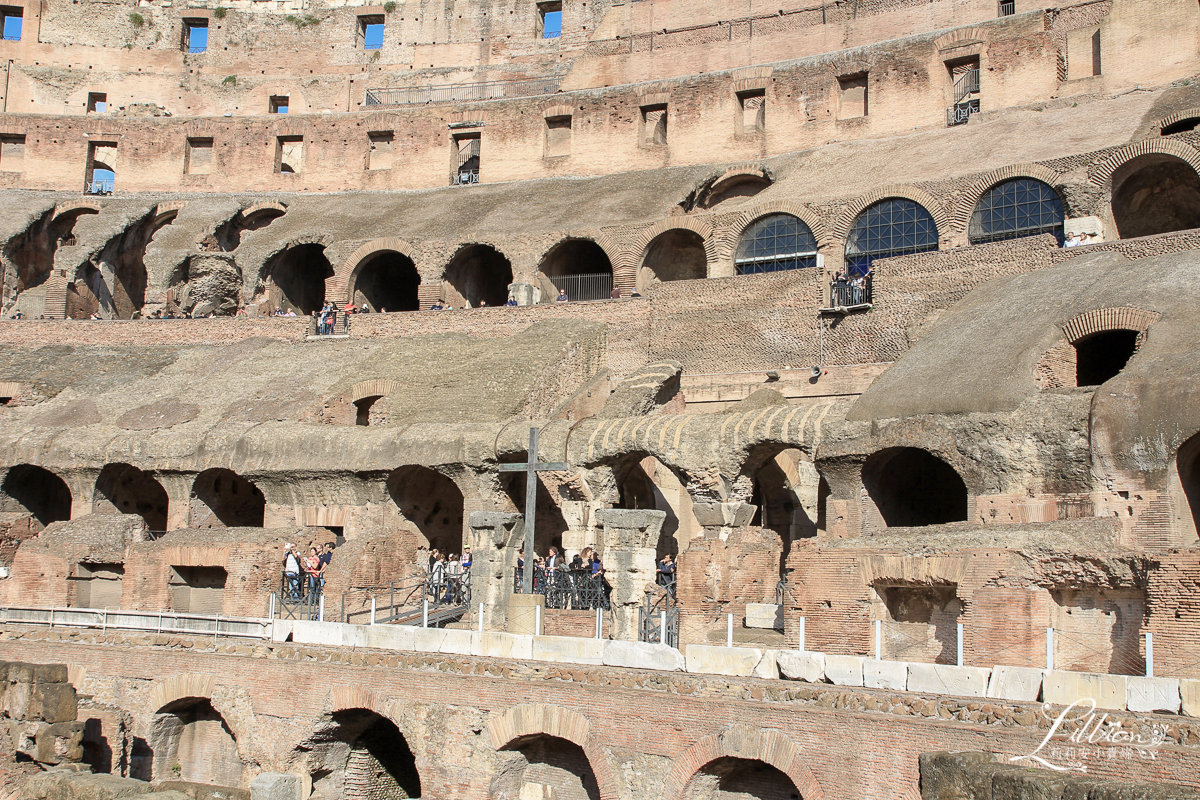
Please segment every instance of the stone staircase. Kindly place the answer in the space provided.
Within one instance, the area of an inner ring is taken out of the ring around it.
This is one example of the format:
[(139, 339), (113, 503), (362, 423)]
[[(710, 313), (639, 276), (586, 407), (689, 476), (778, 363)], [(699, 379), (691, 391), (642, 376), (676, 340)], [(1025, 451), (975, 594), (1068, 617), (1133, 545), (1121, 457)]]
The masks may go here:
[(67, 287), (66, 270), (54, 269), (45, 282), (44, 316), (49, 319), (66, 319)]

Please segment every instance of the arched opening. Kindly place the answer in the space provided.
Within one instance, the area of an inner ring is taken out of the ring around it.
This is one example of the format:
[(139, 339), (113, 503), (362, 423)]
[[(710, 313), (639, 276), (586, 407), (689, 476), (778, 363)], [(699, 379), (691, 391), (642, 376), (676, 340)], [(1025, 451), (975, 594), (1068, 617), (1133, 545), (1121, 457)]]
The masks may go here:
[(286, 213), (283, 209), (272, 207), (263, 207), (246, 214), (243, 210), (215, 229), (214, 236), (218, 250), (229, 252), (240, 246), (242, 233), (258, 230), (267, 226)]
[(1073, 343), (1076, 351), (1076, 385), (1081, 387), (1086, 386), (1097, 386), (1104, 383), (1121, 372), (1138, 348), (1140, 334), (1137, 330), (1118, 329), (1094, 333)]
[(821, 493), (822, 478), (812, 463), (796, 448), (786, 448), (773, 453), (769, 450), (752, 454), (749, 464), (764, 459), (753, 473), (751, 503), (757, 507), (750, 524), (774, 531), (780, 537), (779, 570), (780, 577), (786, 577), (786, 562), (794, 539), (816, 537), (821, 519), (820, 509), (824, 499)]
[(735, 257), (736, 272), (740, 275), (783, 271), (817, 266), (817, 242), (808, 225), (798, 218), (788, 214), (775, 214), (758, 219), (745, 230), (740, 240)]
[(638, 291), (644, 291), (654, 283), (681, 280), (694, 280), (707, 278), (707, 254), (705, 250), (703, 237), (689, 229), (678, 228), (667, 231), (654, 238), (647, 247), (637, 281)]
[(264, 527), (265, 497), (260, 489), (251, 482), (228, 469), (214, 468), (200, 473), (194, 481), (191, 495), (190, 528), (245, 527)]
[(1176, 458), (1177, 469), (1185, 498), (1189, 506), (1196, 534), (1200, 535), (1200, 434), (1195, 434), (1179, 448)]
[(731, 757), (722, 757), (708, 763), (697, 772), (687, 784), (683, 796), (687, 800), (800, 800), (801, 795), (794, 783), (786, 774), (777, 768), (760, 760)]
[(542, 302), (554, 302), (560, 290), (566, 292), (570, 301), (610, 299), (613, 282), (613, 272), (611, 263), (606, 252), (596, 242), (585, 239), (567, 239), (550, 249), (539, 264), (538, 275), (542, 296)]
[(206, 698), (185, 698), (164, 706), (153, 718), (147, 744), (152, 753), (152, 777), (153, 781), (176, 780), (241, 789), (243, 764), (238, 754), (235, 736), (223, 717)]
[(353, 404), (355, 408), (355, 424), (361, 426), (368, 426), (372, 424), (381, 424), (381, 420), (378, 414), (371, 414), (377, 401), (381, 399), (382, 395), (375, 395), (356, 400)]
[(951, 466), (922, 448), (901, 447), (882, 450), (870, 456), (862, 467), (863, 484), (888, 527), (915, 527), (966, 521), (968, 517), (968, 493), (963, 480)]
[(445, 269), (442, 287), (442, 300), (454, 308), (477, 308), (483, 306), (504, 306), (508, 297), (508, 287), (513, 281), (512, 268), (508, 258), (495, 249), (487, 245), (476, 244), (461, 247)]
[(106, 465), (98, 476), (92, 513), (114, 513), (135, 514), (142, 517), (151, 531), (166, 531), (169, 498), (165, 489), (153, 476), (129, 464), (118, 463)]
[(348, 709), (336, 712), (324, 719), (315, 732), (300, 748), (304, 758), (303, 767), (313, 779), (310, 800), (397, 800), (421, 797), (421, 782), (414, 755), (403, 734), (391, 720), (367, 709)]
[(1019, 178), (997, 184), (981, 196), (971, 217), (969, 228), (969, 239), (972, 244), (977, 244), (1051, 233), (1063, 244), (1065, 211), (1058, 193), (1044, 182), (1028, 178)]
[(353, 299), (356, 306), (369, 308), (373, 312), (415, 311), (419, 309), (418, 290), (421, 280), (413, 262), (408, 256), (395, 251), (387, 250), (370, 255), (355, 268), (353, 284), (354, 288)]
[(33, 318), (45, 313), (61, 313), (61, 309), (46, 308), (45, 302), (47, 289), (43, 288), (52, 273), (55, 254), (60, 247), (73, 246), (76, 242), (74, 231), (75, 224), (83, 214), (98, 214), (97, 210), (86, 207), (64, 210), (55, 216), (53, 211), (49, 211), (36, 223), (28, 228), (19, 236), (14, 238), (8, 249), (14, 269), (5, 276), (6, 299), (17, 299), (16, 309), (20, 310), (28, 317)]
[[(660, 561), (667, 553), (677, 557), (680, 550), (680, 491), (682, 484), (674, 473), (655, 457), (644, 454), (636, 454), (627, 458), (613, 470), (618, 484), (618, 498), (614, 508), (660, 510), (666, 513), (656, 547), (656, 556)], [(686, 499), (690, 505), (690, 495)]]
[(848, 234), (845, 252), (847, 272), (853, 276), (866, 275), (875, 260), (901, 255), (938, 250), (938, 232), (936, 224), (929, 212), (919, 204), (907, 198), (888, 198), (869, 206), (857, 216)]
[(9, 469), (0, 487), (0, 510), (11, 512), (23, 511), (31, 514), (42, 527), (54, 522), (69, 520), (71, 516), (71, 493), (63, 479), (48, 470), (36, 465), (22, 464)]
[(491, 782), (488, 797), (537, 798), (553, 798), (557, 800), (599, 800), (600, 795), (597, 781), (586, 754), (581, 747), (565, 739), (544, 734), (539, 734), (520, 738), (504, 748), (512, 753)]
[(69, 319), (89, 319), (91, 315), (100, 311), (100, 298), (106, 294), (103, 275), (89, 262), (80, 265), (73, 280), (67, 284), (66, 310), (65, 317)]
[(409, 465), (393, 470), (387, 481), (388, 492), (403, 517), (414, 525), (427, 542), (430, 549), (437, 549), (445, 553), (460, 553), (464, 542), (464, 500), (461, 490), (453, 480), (430, 468), (413, 465)]
[[(560, 507), (556, 492), (552, 493), (546, 483), (555, 484), (555, 473), (539, 473), (536, 490), (536, 503), (535, 548), (536, 553), (544, 556), (551, 545), (563, 550), (562, 537), (569, 527)], [(518, 513), (524, 513), (526, 497), (526, 472), (506, 472), (500, 474), (501, 487), (510, 504), (510, 508)], [(525, 459), (523, 453), (520, 458)]]
[(312, 243), (291, 246), (272, 257), (263, 268), (269, 279), (267, 290), (271, 311), (278, 307), (284, 311), (292, 310), (303, 316), (309, 315), (323, 306), (325, 299), (325, 281), (334, 274), (333, 268), (325, 254), (323, 245)]
[(1192, 229), (1200, 226), (1200, 177), (1191, 165), (1179, 158), (1161, 153), (1153, 153), (1134, 158), (1117, 169), (1112, 175), (1112, 213), (1121, 239)]

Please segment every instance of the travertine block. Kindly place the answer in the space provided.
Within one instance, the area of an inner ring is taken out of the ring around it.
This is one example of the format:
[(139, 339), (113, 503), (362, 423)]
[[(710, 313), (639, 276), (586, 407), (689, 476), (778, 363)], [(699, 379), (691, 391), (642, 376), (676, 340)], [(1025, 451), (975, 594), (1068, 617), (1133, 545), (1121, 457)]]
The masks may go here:
[(969, 667), (962, 667), (947, 665), (909, 663), (908, 668), (908, 691), (932, 694), (971, 697), (981, 697), (986, 696), (991, 670), (987, 668)]
[(1049, 704), (1064, 706), (1089, 698), (1095, 701), (1098, 708), (1113, 710), (1125, 710), (1128, 685), (1126, 676), (1103, 674), (1056, 671), (1047, 671), (1043, 683), (1043, 701)]
[(688, 673), (701, 673), (734, 676), (752, 676), (763, 655), (762, 651), (756, 648), (736, 648), (702, 645), (686, 645), (685, 650), (686, 665)]
[(863, 685), (867, 688), (872, 688), (905, 691), (907, 684), (907, 662), (867, 659), (863, 663)]
[(641, 669), (677, 671), (683, 671), (685, 667), (684, 655), (676, 649), (666, 645), (653, 643), (612, 640), (604, 642), (603, 655), (603, 664), (607, 666), (625, 667)]
[(299, 775), (276, 773), (262, 773), (252, 781), (250, 786), (251, 800), (301, 800), (302, 794), (302, 781)]
[(780, 651), (777, 657), (778, 666), (783, 677), (794, 680), (800, 680), (812, 683), (820, 683), (825, 681), (825, 654), (818, 652), (788, 651)]
[(749, 628), (782, 630), (784, 626), (783, 606), (775, 604), (747, 603), (745, 617), (745, 626)]
[(825, 677), (831, 683), (843, 686), (863, 686), (863, 665), (866, 660), (865, 657), (859, 656), (825, 654)]
[(536, 660), (556, 662), (599, 665), (603, 663), (604, 640), (585, 638), (550, 636), (533, 636), (532, 649), (532, 658)]
[(1177, 713), (1181, 710), (1180, 679), (1171, 678), (1135, 677), (1128, 677), (1127, 704), (1128, 710), (1134, 712), (1152, 712), (1161, 711)]
[(986, 697), (1018, 701), (1037, 701), (1041, 695), (1044, 670), (1009, 666), (993, 666), (986, 694)]

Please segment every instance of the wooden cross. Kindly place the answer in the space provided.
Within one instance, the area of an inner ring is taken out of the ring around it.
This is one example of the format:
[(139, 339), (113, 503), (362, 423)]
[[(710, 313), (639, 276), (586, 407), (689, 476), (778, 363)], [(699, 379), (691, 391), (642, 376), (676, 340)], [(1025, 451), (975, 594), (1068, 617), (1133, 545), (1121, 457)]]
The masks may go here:
[(532, 593), (535, 522), (536, 516), (536, 503), (537, 473), (547, 471), (567, 471), (571, 469), (569, 464), (562, 462), (537, 462), (539, 429), (530, 427), (528, 455), (526, 463), (499, 464), (499, 472), (525, 472), (527, 481), (524, 517), (524, 540), (525, 564), (522, 577), (522, 593), (527, 595)]

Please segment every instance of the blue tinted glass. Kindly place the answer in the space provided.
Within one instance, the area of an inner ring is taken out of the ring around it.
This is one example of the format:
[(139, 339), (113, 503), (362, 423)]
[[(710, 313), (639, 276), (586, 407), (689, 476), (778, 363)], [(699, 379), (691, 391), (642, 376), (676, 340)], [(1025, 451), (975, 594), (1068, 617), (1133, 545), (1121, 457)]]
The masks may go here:
[(4, 16), (3, 39), (16, 41), (21, 39), (22, 33), (23, 17)]
[(936, 225), (928, 211), (913, 201), (902, 198), (891, 198), (879, 202), (867, 208), (856, 219), (847, 240), (846, 251), (846, 265), (851, 274), (865, 274), (875, 259), (905, 254), (936, 250), (938, 246), (938, 233)]
[(550, 11), (545, 13), (544, 18), (543, 38), (554, 38), (561, 35), (562, 25), (562, 11)]
[(365, 39), (364, 48), (370, 50), (381, 49), (383, 43), (385, 26), (382, 22), (375, 24), (367, 24), (364, 31)]
[(189, 28), (189, 51), (193, 53), (205, 52), (207, 47), (208, 31), (207, 27), (194, 26)]
[(973, 244), (1051, 233), (1061, 241), (1063, 237), (1064, 208), (1056, 191), (1047, 184), (1033, 179), (1021, 178), (998, 184), (981, 197), (971, 218), (969, 236)]
[(817, 246), (815, 238), (806, 224), (796, 217), (786, 214), (774, 214), (760, 219), (746, 229), (741, 238), (735, 260), (738, 274), (770, 272), (815, 266)]

